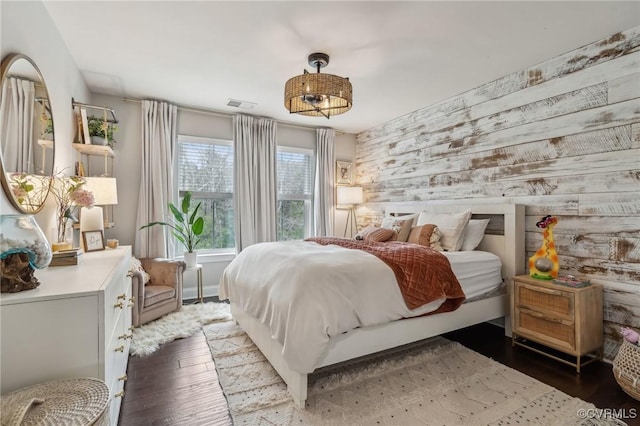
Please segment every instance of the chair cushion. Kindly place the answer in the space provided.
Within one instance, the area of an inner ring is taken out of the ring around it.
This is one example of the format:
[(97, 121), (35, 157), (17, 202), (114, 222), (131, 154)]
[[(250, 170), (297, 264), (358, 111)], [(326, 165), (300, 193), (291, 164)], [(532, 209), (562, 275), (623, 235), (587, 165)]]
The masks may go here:
[(145, 292), (144, 307), (148, 307), (163, 301), (176, 298), (175, 288), (170, 286), (154, 285), (147, 285), (145, 288)]

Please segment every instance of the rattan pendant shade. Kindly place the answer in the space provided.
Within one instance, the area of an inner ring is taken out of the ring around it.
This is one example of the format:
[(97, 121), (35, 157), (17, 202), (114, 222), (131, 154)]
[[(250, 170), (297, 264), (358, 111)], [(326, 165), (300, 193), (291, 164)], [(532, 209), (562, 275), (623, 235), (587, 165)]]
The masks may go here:
[(330, 56), (320, 53), (314, 53), (309, 56), (309, 64), (317, 68), (317, 73), (313, 74), (306, 71), (301, 75), (296, 76), (288, 80), (285, 85), (284, 105), (290, 112), (310, 116), (321, 116), (328, 117), (344, 113), (352, 108), (352, 85), (348, 78), (344, 78), (336, 75), (320, 73), (320, 69), (328, 64)]

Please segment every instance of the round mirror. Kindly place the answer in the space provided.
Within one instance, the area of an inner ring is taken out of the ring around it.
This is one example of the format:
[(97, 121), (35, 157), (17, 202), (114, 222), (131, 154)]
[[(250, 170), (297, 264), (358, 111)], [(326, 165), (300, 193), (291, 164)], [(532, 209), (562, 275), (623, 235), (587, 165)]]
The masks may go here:
[(54, 126), (50, 100), (45, 82), (38, 68), (30, 58), (19, 54), (10, 54), (1, 62), (0, 99), (0, 178), (2, 186), (7, 197), (20, 212), (26, 214), (34, 214), (41, 210), (49, 192), (52, 180), (55, 148), (54, 139)]

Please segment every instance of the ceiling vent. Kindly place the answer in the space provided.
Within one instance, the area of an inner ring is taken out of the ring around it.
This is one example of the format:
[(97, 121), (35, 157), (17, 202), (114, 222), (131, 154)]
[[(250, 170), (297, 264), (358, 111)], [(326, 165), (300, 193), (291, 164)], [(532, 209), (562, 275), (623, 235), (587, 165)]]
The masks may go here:
[(250, 102), (232, 99), (229, 99), (227, 106), (238, 108), (247, 109), (252, 109), (258, 104)]

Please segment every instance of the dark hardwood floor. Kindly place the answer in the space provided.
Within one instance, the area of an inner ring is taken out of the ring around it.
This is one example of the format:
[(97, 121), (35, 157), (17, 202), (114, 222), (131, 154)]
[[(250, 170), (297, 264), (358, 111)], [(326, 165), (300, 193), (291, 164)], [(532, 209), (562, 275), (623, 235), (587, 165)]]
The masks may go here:
[[(225, 398), (219, 385), (217, 375), (204, 335), (200, 332), (194, 336), (165, 344), (155, 353), (146, 357), (130, 357), (124, 400), (122, 404), (119, 424), (123, 426), (160, 425), (231, 425)], [(614, 380), (610, 364), (599, 362), (584, 366), (580, 375), (576, 374), (574, 368), (550, 359), (523, 348), (512, 348), (510, 339), (504, 337), (502, 328), (489, 324), (481, 324), (444, 335), (451, 340), (455, 340), (484, 355), (546, 383), (568, 394), (590, 402), (602, 409), (622, 410), (640, 416), (640, 403), (624, 393)], [(627, 425), (640, 425), (640, 418), (631, 419), (625, 418)]]

